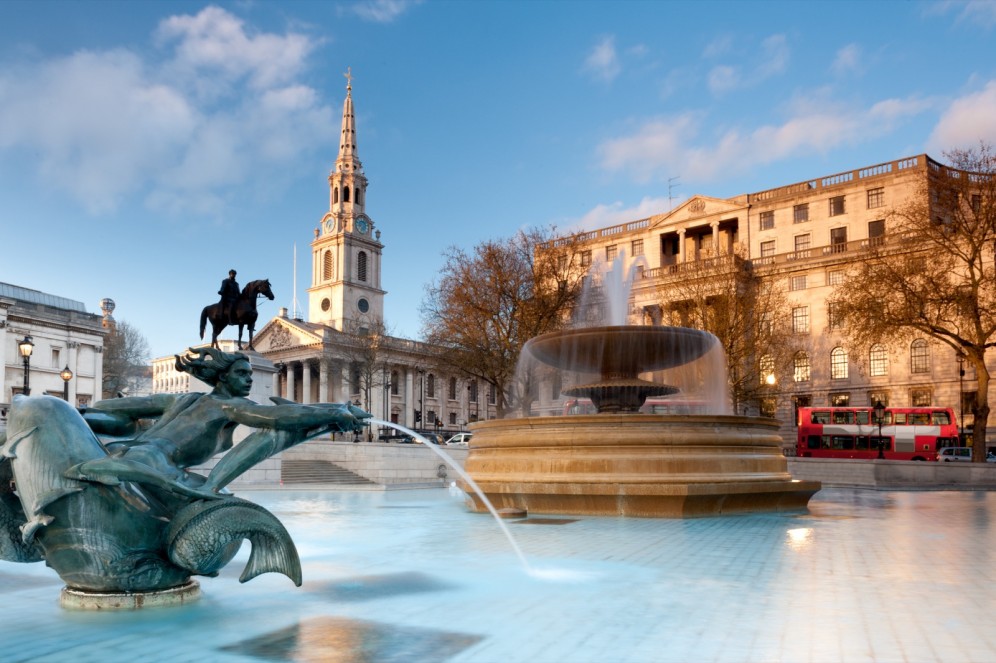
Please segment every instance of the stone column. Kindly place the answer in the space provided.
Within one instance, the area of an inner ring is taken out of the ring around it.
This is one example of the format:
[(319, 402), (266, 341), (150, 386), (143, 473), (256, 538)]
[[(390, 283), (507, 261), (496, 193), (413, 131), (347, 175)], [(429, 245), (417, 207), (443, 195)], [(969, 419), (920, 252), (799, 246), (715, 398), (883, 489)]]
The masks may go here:
[(401, 417), (402, 424), (412, 429), (415, 425), (413, 411), (417, 406), (417, 397), (414, 386), (414, 370), (408, 368), (405, 372), (405, 387), (404, 410)]
[(296, 387), (295, 364), (298, 362), (286, 362), (286, 389), (287, 393), (285, 397), (289, 400), (296, 401), (295, 395)]
[(685, 229), (680, 229), (677, 231), (679, 240), (678, 243), (678, 252), (677, 263), (684, 263), (686, 253), (685, 249), (686, 231)]
[(77, 394), (78, 366), (78, 351), (79, 343), (74, 341), (67, 342), (68, 355), (66, 364), (72, 372), (74, 377), (69, 381), (68, 398), (68, 402), (75, 407)]
[(280, 397), (284, 397), (280, 389), (280, 380), (281, 370), (280, 372), (281, 365), (277, 364), (277, 369), (272, 376), (272, 392), (274, 396)]
[(329, 391), (329, 362), (327, 358), (323, 358), (319, 360), (319, 402), (334, 402)]
[(301, 362), (302, 370), (302, 398), (301, 403), (305, 404), (309, 404), (312, 402), (311, 379), (311, 363), (308, 359)]
[(711, 223), (712, 236), (713, 240), (713, 255), (717, 257), (720, 255), (719, 232), (719, 222), (717, 221)]

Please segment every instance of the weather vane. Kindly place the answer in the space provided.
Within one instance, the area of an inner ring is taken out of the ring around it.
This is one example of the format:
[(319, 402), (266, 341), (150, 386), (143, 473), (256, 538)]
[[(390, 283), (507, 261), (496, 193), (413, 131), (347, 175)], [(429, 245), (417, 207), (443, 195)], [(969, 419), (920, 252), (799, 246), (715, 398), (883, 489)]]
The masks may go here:
[(347, 80), (347, 90), (351, 90), (351, 82), (352, 78), (351, 71), (351, 67), (347, 67), (347, 71), (344, 75), (344, 76)]

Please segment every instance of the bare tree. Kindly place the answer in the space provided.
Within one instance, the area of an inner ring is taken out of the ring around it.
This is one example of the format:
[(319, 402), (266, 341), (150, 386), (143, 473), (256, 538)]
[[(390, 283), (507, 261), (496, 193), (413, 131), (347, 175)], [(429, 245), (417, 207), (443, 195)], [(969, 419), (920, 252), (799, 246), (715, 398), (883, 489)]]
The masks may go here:
[(768, 415), (774, 414), (761, 406), (764, 399), (773, 397), (775, 393), (775, 376), (787, 374), (792, 362), (793, 344), (788, 322), (788, 306), (781, 280), (757, 272), (750, 261), (744, 258), (740, 251), (732, 254), (682, 264), (678, 277), (662, 284), (658, 292), (662, 311), (662, 321), (666, 324), (692, 327), (710, 332), (718, 338), (725, 352), (731, 400), (735, 411), (748, 404), (756, 405)]
[(888, 239), (872, 249), (869, 259), (853, 264), (844, 281), (836, 287), (830, 303), (845, 326), (846, 337), (856, 348), (866, 352), (873, 344), (907, 344), (917, 337), (928, 337), (953, 348), (978, 375), (978, 396), (971, 409), (974, 416), (974, 462), (984, 462), (986, 454), (986, 428), (990, 410), (988, 399), (990, 375), (985, 359), (987, 350), (996, 343), (996, 155), (990, 145), (981, 144), (977, 149), (946, 152), (951, 168), (931, 162), (927, 176), (910, 198), (887, 216)]
[(122, 320), (114, 323), (109, 334), (105, 338), (102, 363), (103, 375), (102, 398), (114, 398), (120, 395), (133, 394), (141, 388), (142, 382), (149, 377), (150, 348), (146, 339), (137, 328)]
[(342, 361), (347, 374), (351, 392), (360, 397), (360, 407), (368, 410), (371, 406), (373, 395), (387, 384), (389, 372), (389, 363), (387, 357), (387, 347), (390, 337), (384, 324), (379, 322), (372, 322), (351, 330), (343, 335), (332, 351), (332, 356)]
[(499, 417), (518, 402), (521, 390), (511, 388), (522, 347), (530, 338), (563, 326), (579, 296), (585, 271), (580, 259), (580, 236), (555, 239), (555, 227), (518, 232), (513, 238), (483, 242), (470, 252), (452, 246), (445, 253), (445, 266), (435, 282), (428, 286), (422, 305), (423, 333), (427, 341), (439, 348), (439, 362), (463, 374), (494, 386)]

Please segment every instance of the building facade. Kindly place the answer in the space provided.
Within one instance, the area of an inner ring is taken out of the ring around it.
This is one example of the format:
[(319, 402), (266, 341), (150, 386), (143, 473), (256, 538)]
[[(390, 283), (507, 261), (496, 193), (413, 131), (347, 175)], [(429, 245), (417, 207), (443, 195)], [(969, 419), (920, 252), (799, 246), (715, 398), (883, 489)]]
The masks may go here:
[[(385, 291), (382, 284), (382, 233), (367, 211), (367, 179), (358, 155), (352, 88), (348, 81), (343, 109), (339, 153), (328, 178), (329, 204), (312, 229), (312, 265), (307, 318), (296, 317), (284, 308), (258, 331), (253, 342), (260, 358), (274, 365), (269, 394), (303, 403), (351, 401), (377, 418), (409, 427), (449, 434), (464, 430), (469, 422), (495, 417), (497, 396), (485, 383), (448, 372), (435, 358), (434, 348), (426, 344), (385, 334)], [(155, 391), (198, 390), (202, 389), (174, 369), (172, 356), (154, 361)], [(385, 427), (371, 430), (371, 437), (391, 434)]]
[(0, 283), (0, 339), (3, 352), (3, 369), (0, 373), (0, 418), (4, 418), (14, 395), (24, 393), (25, 363), (17, 345), (27, 336), (34, 343), (28, 365), (30, 395), (48, 394), (62, 398), (67, 393), (69, 402), (77, 406), (87, 406), (100, 399), (102, 380), (102, 354), (107, 330), (101, 315), (88, 313), (82, 302), (10, 284)]
[[(891, 406), (943, 406), (953, 408), (966, 428), (973, 422), (965, 402), (972, 399), (978, 386), (970, 369), (963, 372), (954, 350), (924, 336), (903, 347), (875, 346), (869, 356), (855, 356), (834, 323), (827, 301), (849, 264), (862, 260), (868, 249), (888, 240), (887, 211), (899, 205), (928, 181), (930, 171), (945, 167), (924, 154), (725, 199), (696, 195), (669, 212), (584, 234), (587, 245), (582, 261), (610, 260), (623, 251), (641, 261), (630, 298), (629, 323), (660, 325), (662, 306), (667, 306), (667, 286), (707, 273), (711, 264), (718, 269), (732, 260), (745, 259), (762, 278), (780, 280), (789, 304), (794, 355), (790, 369), (773, 376), (768, 414), (780, 419), (785, 453), (794, 453), (796, 407), (812, 405), (869, 406), (880, 400)], [(536, 408), (556, 411), (557, 404), (539, 402)], [(746, 413), (759, 414), (756, 406)]]

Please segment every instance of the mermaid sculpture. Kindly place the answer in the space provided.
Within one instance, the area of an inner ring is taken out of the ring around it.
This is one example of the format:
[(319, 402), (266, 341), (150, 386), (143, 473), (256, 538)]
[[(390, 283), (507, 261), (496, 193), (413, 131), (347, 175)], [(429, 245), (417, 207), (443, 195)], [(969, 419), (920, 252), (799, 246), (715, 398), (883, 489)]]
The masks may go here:
[[(18, 562), (45, 561), (66, 583), (67, 589), (88, 592), (155, 592), (183, 586), (194, 575), (213, 576), (234, 557), (245, 538), (253, 544), (250, 559), (240, 578), (243, 583), (264, 572), (280, 572), (301, 585), (300, 559), (283, 524), (263, 508), (234, 496), (224, 488), (247, 469), (283, 450), (323, 433), (359, 431), (369, 415), (348, 404), (305, 405), (274, 398), (275, 405), (261, 405), (247, 399), (252, 383), (252, 371), (247, 355), (203, 348), (176, 357), (176, 367), (213, 386), (211, 393), (166, 394), (105, 400), (80, 413), (61, 399), (48, 396), (14, 397), (5, 438), (0, 433), (0, 559)], [(239, 423), (257, 429), (233, 448), (232, 433)], [(207, 476), (188, 471), (227, 450)]]

